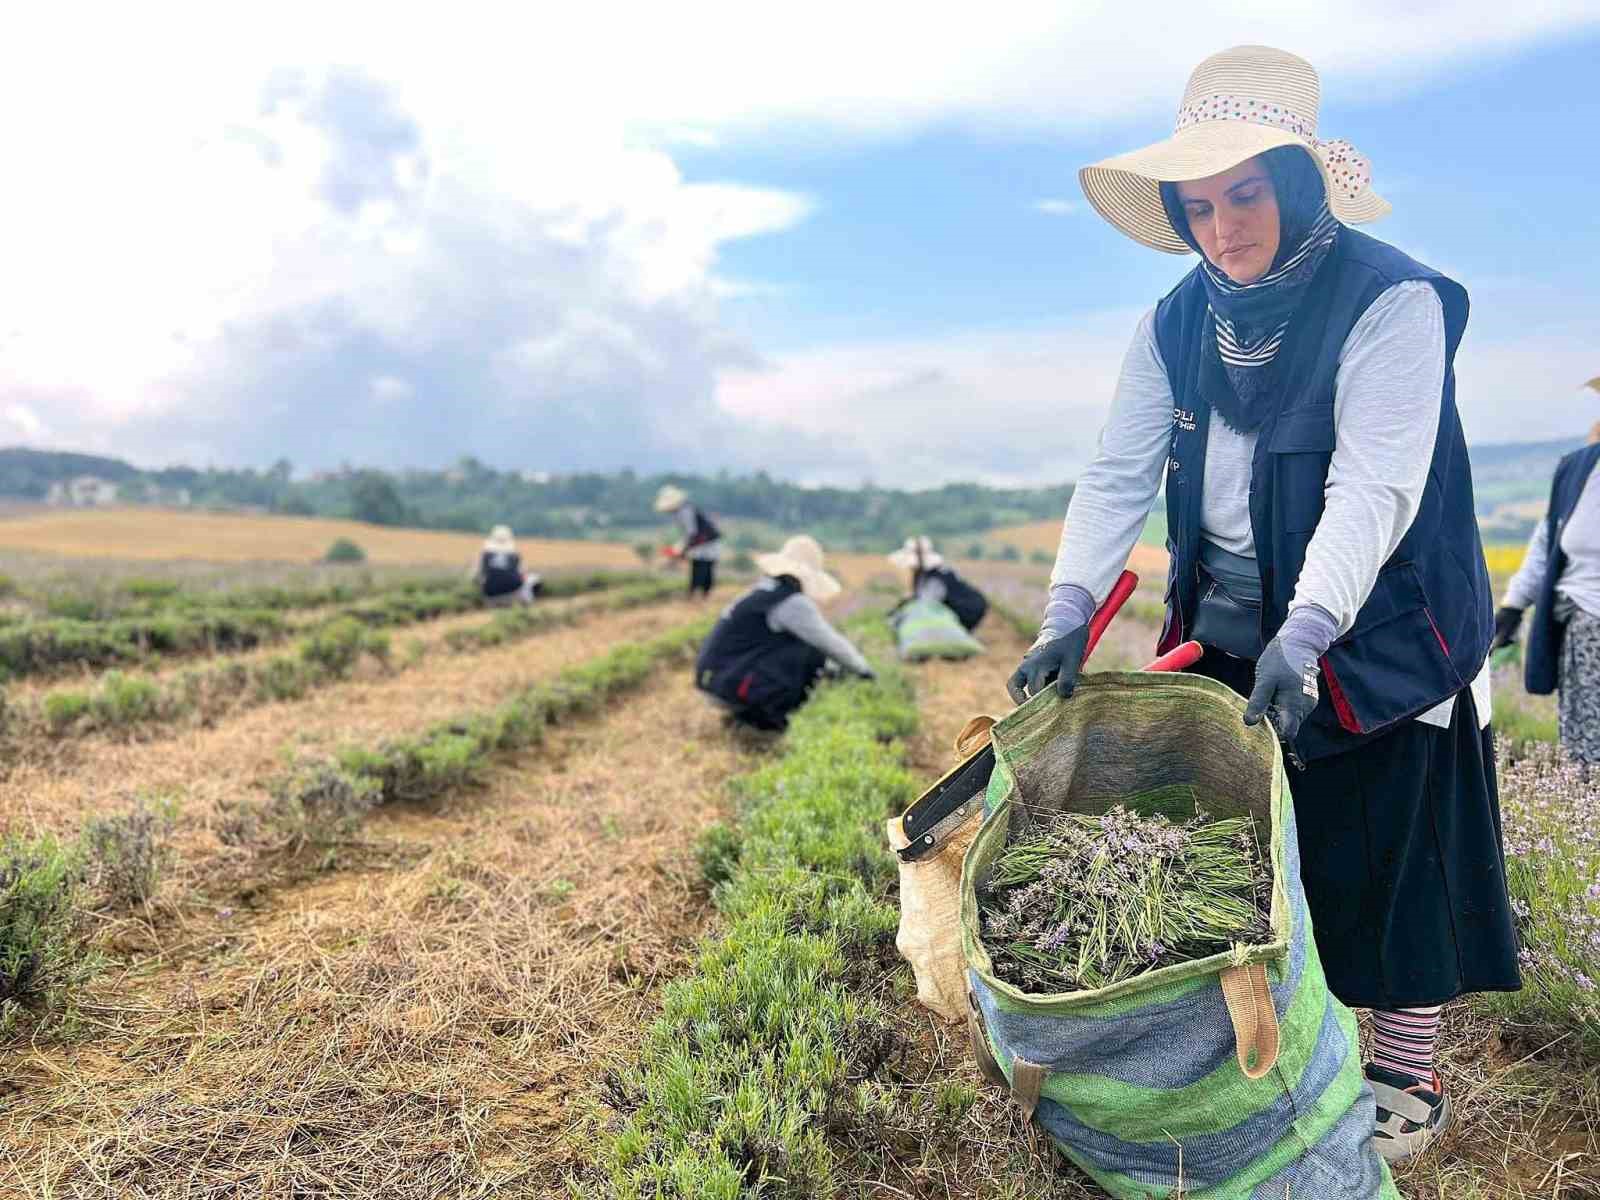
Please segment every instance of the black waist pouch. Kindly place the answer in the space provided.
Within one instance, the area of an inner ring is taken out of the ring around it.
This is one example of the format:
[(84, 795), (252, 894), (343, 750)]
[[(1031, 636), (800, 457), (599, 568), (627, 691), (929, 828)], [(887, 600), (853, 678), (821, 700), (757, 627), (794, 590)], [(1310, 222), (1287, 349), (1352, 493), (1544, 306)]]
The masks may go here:
[(1201, 565), (1199, 569), (1199, 599), (1190, 635), (1192, 639), (1236, 657), (1255, 661), (1264, 647), (1261, 638), (1261, 606), (1259, 601), (1238, 599)]

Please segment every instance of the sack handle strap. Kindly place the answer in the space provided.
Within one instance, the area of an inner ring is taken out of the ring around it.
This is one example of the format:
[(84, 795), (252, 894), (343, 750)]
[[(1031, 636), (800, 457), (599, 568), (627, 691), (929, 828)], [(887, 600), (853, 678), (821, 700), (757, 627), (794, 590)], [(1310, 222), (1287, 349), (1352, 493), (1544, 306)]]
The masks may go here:
[(956, 753), (964, 759), (990, 743), (992, 739), (991, 731), (998, 719), (988, 714), (980, 714), (971, 718), (957, 735), (954, 745)]
[(968, 1008), (968, 1030), (973, 1050), (981, 1075), (989, 1082), (1008, 1087), (1013, 1100), (1019, 1106), (1025, 1123), (1030, 1122), (1035, 1114), (1041, 1096), (1042, 1086), (1048, 1074), (1047, 1068), (1017, 1056), (1013, 1056), (1011, 1075), (1009, 1081), (997, 1062), (990, 1047), (983, 1015), (974, 993), (969, 987), (967, 994)]
[(1267, 977), (1265, 963), (1255, 963), (1247, 966), (1230, 966), (1220, 973), (1220, 984), (1235, 1034), (1237, 1059), (1242, 1073), (1250, 1080), (1260, 1079), (1273, 1069), (1278, 1059), (1280, 1047), (1280, 1030)]
[(1020, 1108), (1024, 1123), (1031, 1122), (1039, 1102), (1042, 1086), (1047, 1074), (1046, 1068), (1017, 1056), (1013, 1058), (1010, 1086), (1012, 1098)]

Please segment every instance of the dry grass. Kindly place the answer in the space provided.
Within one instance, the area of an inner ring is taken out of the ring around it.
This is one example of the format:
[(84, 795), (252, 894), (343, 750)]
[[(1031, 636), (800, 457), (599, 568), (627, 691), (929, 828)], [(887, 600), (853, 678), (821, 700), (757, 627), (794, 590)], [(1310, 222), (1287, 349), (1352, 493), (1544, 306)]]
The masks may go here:
[[(350, 521), (267, 515), (229, 514), (130, 508), (33, 512), (0, 522), (0, 549), (52, 554), (86, 559), (107, 558), (148, 561), (263, 562), (307, 563), (319, 560), (336, 538), (348, 537), (365, 549), (369, 563), (468, 569), (482, 545), (482, 535), (385, 527)], [(637, 567), (639, 562), (629, 546), (603, 542), (519, 539), (523, 560), (533, 569), (561, 566)]]
[(719, 718), (693, 696), (684, 671), (595, 723), (563, 729), (540, 751), (501, 765), (485, 791), (442, 812), (380, 812), (352, 855), (368, 865), (263, 897), (254, 911), (218, 909), (144, 932), (153, 945), (100, 985), (88, 1010), (92, 1036), (83, 1044), (32, 1047), (0, 1066), (0, 1091), (11, 1095), (0, 1190), (18, 1196), (321, 1197), (555, 1196), (577, 1149), (565, 1141), (573, 1105), (598, 1087), (597, 1048), (627, 1044), (651, 1007), (654, 987), (680, 970), (707, 911), (688, 847), (695, 831), (717, 812), (726, 778), (753, 766), (752, 750), (723, 732)]

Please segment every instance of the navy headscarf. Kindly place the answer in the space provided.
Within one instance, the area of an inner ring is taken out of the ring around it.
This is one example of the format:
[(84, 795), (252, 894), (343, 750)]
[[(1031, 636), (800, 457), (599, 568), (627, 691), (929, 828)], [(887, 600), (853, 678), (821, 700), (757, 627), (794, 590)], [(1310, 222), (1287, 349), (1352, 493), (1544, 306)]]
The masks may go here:
[(1243, 434), (1255, 431), (1265, 419), (1278, 392), (1277, 355), (1289, 325), (1318, 270), (1336, 242), (1341, 227), (1328, 208), (1323, 180), (1308, 152), (1296, 147), (1282, 147), (1267, 151), (1261, 157), (1274, 186), (1279, 211), (1280, 231), (1279, 248), (1266, 274), (1250, 284), (1237, 284), (1208, 259), (1193, 236), (1175, 184), (1160, 183), (1161, 199), (1176, 234), (1201, 256), (1200, 271), (1207, 291), (1215, 337), (1206, 339), (1201, 372), (1202, 393), (1227, 426)]

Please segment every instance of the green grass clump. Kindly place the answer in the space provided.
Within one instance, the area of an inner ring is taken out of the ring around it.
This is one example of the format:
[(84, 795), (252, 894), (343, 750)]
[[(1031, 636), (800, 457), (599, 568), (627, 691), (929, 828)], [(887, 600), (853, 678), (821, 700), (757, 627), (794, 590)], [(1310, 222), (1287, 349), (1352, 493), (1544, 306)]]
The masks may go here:
[(162, 694), (158, 685), (150, 679), (126, 675), (118, 671), (109, 671), (101, 678), (99, 691), (92, 697), (91, 710), (97, 724), (112, 727), (131, 725), (157, 718), (161, 714)]
[(55, 691), (46, 696), (43, 702), (43, 710), (47, 724), (53, 732), (62, 732), (73, 726), (92, 709), (92, 698), (87, 694), (76, 691)]
[(346, 677), (365, 653), (383, 661), (388, 661), (389, 642), (386, 634), (368, 629), (352, 618), (342, 617), (320, 628), (302, 642), (299, 651), (301, 660), (321, 679), (338, 679)]
[(325, 553), (323, 561), (332, 564), (358, 564), (366, 561), (366, 554), (362, 547), (349, 538), (341, 537), (333, 542)]
[(46, 834), (30, 840), (10, 835), (0, 842), (0, 1036), (11, 1031), (27, 1011), (47, 1012), (58, 1007), (71, 991), (94, 967), (80, 937), (78, 898), (83, 869), (77, 855)]
[(0, 673), (15, 677), (48, 673), (66, 668), (106, 668), (136, 662), (150, 655), (247, 650), (285, 636), (283, 618), (266, 610), (220, 609), (189, 611), (166, 611), (103, 620), (81, 619), (30, 620), (0, 629)]
[(125, 595), (135, 600), (148, 601), (165, 601), (177, 597), (181, 591), (180, 584), (176, 580), (151, 578), (132, 577), (122, 581), (120, 588)]
[(736, 789), (740, 819), (738, 834), (712, 834), (705, 844), (722, 879), (713, 893), (725, 925), (703, 945), (691, 974), (665, 989), (662, 1017), (648, 1030), (638, 1061), (609, 1080), (608, 1099), (621, 1115), (598, 1136), (594, 1172), (576, 1187), (583, 1196), (675, 1198), (816, 1197), (842, 1194), (837, 1155), (826, 1134), (830, 1124), (863, 1119), (878, 1103), (871, 1079), (895, 1044), (885, 1010), (850, 986), (891, 948), (899, 914), (888, 900), (896, 868), (881, 838), (881, 815), (914, 799), (919, 784), (904, 766), (900, 738), (916, 725), (916, 712), (904, 676), (887, 666), (876, 680), (825, 684), (792, 720), (781, 760), (743, 779)]

